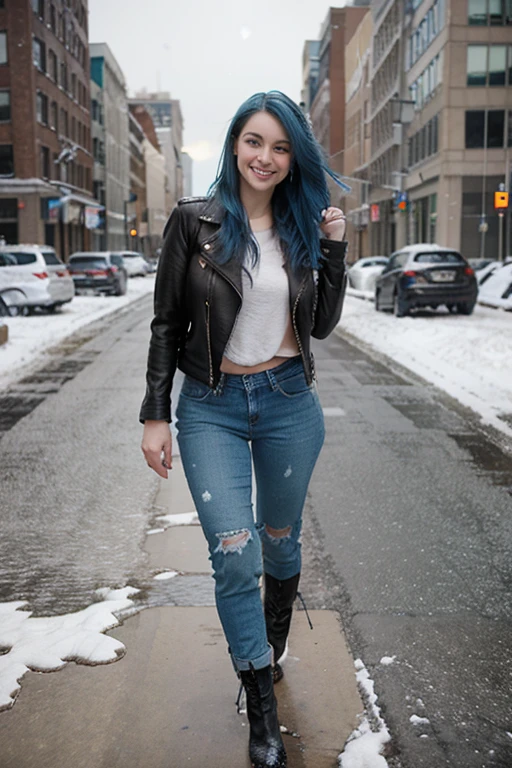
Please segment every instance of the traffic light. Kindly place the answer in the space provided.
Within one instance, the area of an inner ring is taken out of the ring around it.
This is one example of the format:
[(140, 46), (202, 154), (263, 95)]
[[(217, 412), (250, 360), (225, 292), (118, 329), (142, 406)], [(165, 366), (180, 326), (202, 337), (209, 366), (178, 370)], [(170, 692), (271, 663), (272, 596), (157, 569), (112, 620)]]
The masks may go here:
[(494, 205), (495, 209), (503, 209), (508, 207), (509, 201), (509, 192), (497, 191), (494, 194)]
[(130, 236), (132, 237), (136, 237), (138, 233), (136, 228), (131, 228), (130, 231)]

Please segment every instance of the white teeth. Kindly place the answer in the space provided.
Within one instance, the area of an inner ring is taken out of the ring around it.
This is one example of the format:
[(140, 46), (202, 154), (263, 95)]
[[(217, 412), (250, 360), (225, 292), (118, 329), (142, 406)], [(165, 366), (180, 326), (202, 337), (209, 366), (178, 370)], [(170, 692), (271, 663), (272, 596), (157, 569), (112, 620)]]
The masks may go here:
[(259, 175), (264, 176), (268, 176), (272, 175), (272, 172), (270, 171), (263, 171), (256, 168), (252, 168), (253, 171)]

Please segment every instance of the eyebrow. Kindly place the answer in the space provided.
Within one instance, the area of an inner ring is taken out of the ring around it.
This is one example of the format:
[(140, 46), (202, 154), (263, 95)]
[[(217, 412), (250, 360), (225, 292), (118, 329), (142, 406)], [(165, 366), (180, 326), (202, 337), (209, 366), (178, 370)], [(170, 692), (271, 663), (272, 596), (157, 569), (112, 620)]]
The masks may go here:
[[(253, 136), (263, 141), (263, 137), (259, 134), (254, 132), (247, 132), (243, 134), (244, 138), (246, 136)], [(280, 139), (273, 143), (285, 143), (289, 144), (291, 143), (289, 140), (285, 139)]]

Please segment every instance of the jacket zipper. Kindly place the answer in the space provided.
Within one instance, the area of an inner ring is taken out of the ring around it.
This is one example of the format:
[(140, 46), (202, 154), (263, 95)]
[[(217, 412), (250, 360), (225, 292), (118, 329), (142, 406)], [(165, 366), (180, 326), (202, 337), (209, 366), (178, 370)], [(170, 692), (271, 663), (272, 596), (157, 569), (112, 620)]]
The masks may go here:
[(211, 314), (210, 310), (214, 279), (216, 274), (213, 270), (209, 277), (208, 288), (208, 296), (205, 303), (206, 307), (207, 342), (208, 346), (209, 368), (209, 384), (212, 389), (214, 384), (213, 369), (212, 351), (211, 344), (211, 337), (210, 318)]
[(307, 377), (308, 368), (299, 334), (296, 323), (296, 312), (299, 301), (302, 294), (306, 286), (307, 277), (305, 277), (302, 282), (295, 300), (292, 312), (292, 323), (296, 339), (303, 363), (304, 369)]

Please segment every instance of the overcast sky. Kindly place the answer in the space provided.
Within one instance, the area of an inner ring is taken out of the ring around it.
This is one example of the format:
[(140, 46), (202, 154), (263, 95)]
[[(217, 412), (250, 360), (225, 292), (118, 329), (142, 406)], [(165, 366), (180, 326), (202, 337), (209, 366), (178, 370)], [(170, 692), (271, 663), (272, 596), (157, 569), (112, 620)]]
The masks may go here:
[[(180, 100), (185, 125), (184, 144), (194, 159), (193, 195), (204, 194), (214, 177), (220, 150), (229, 121), (240, 104), (254, 92), (280, 89), (295, 100), (300, 100), (303, 43), (307, 39), (317, 39), (329, 6), (322, 0), (179, 0), (89, 0), (91, 42), (107, 42), (125, 75), (129, 95), (145, 87), (150, 91), (168, 90), (172, 97)], [(345, 6), (343, 1), (332, 5)]]

